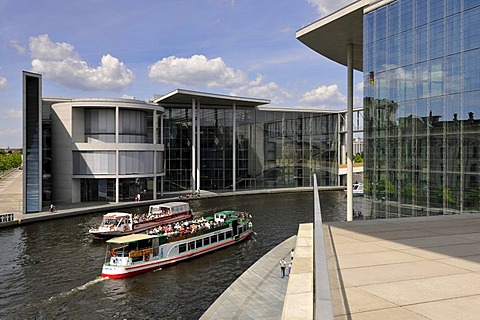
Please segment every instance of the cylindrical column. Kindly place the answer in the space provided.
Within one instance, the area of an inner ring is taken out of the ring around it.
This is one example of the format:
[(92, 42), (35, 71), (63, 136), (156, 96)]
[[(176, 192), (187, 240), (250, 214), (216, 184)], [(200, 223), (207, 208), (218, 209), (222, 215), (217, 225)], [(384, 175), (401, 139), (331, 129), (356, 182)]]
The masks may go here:
[(233, 151), (232, 159), (233, 177), (232, 175), (233, 185), (232, 189), (234, 193), (236, 190), (236, 103), (233, 103), (233, 124), (232, 153)]
[(347, 54), (347, 99), (347, 221), (352, 221), (353, 219), (353, 151), (353, 44), (349, 44)]
[(196, 191), (200, 191), (200, 172), (201, 168), (200, 167), (200, 150), (201, 146), (200, 139), (200, 102), (198, 102), (197, 105), (198, 108), (197, 113), (197, 137), (196, 141), (197, 159), (197, 164), (196, 169), (197, 167), (196, 174)]
[(191, 124), (192, 132), (192, 160), (191, 165), (192, 163), (191, 174), (191, 183), (192, 193), (196, 192), (195, 191), (196, 183), (196, 133), (195, 135), (196, 127), (196, 108), (195, 99), (192, 99), (192, 126)]
[(115, 109), (115, 149), (116, 147), (115, 154), (115, 202), (119, 204), (119, 185), (120, 181), (119, 176), (119, 152), (118, 148), (119, 144), (119, 130), (120, 124), (119, 126), (120, 120), (119, 112), (120, 110), (118, 106)]

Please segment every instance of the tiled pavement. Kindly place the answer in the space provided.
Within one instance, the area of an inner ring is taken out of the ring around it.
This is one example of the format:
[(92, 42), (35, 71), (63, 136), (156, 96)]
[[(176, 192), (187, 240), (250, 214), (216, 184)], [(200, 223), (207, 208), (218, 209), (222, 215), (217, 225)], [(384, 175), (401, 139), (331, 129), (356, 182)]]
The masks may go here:
[(480, 214), (475, 214), (457, 215), (346, 222), (330, 223), (324, 224), (325, 239), (327, 248), (330, 281), (335, 319), (480, 319)]
[(220, 296), (203, 315), (200, 320), (217, 320), (236, 319), (247, 320), (251, 319), (260, 320), (276, 320), (281, 318), (282, 311), (285, 295), (287, 289), (288, 277), (281, 279), (279, 260), (283, 257), (288, 263), (291, 249), (295, 247), (296, 236), (293, 236), (277, 246), (260, 259), (245, 272), (229, 287)]

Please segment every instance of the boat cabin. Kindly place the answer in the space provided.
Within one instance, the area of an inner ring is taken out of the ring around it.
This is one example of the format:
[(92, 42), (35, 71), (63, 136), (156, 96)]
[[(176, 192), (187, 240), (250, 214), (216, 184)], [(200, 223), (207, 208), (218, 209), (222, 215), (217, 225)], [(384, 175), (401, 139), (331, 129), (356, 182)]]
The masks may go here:
[(123, 231), (126, 230), (130, 230), (133, 228), (132, 223), (132, 214), (128, 213), (117, 212), (113, 212), (104, 215), (100, 227), (103, 228), (114, 230), (119, 230)]
[(157, 252), (158, 250), (159, 237), (145, 234), (132, 234), (130, 235), (114, 238), (107, 241), (107, 249), (106, 262), (110, 262), (111, 265), (129, 265), (135, 262), (142, 261), (147, 261), (155, 254), (159, 254), (154, 252), (156, 247)]
[(191, 211), (190, 210), (189, 204), (185, 202), (170, 202), (168, 203), (155, 205), (151, 205), (149, 208), (149, 214), (152, 215), (160, 215), (158, 214), (165, 216), (177, 214), (187, 212)]

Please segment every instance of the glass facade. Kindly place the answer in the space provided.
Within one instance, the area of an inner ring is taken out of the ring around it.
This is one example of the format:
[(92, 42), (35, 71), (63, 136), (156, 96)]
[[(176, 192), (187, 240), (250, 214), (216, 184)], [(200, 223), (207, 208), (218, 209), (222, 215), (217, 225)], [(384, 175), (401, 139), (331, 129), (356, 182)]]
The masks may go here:
[[(200, 131), (200, 141), (196, 143), (200, 149), (200, 188), (207, 190), (232, 189), (235, 182), (235, 190), (249, 189), (312, 186), (311, 173), (316, 173), (320, 184), (325, 186), (338, 185), (338, 153), (339, 147), (338, 114), (326, 114), (306, 112), (269, 111), (237, 108), (234, 116), (233, 108), (203, 108), (199, 111)], [(165, 159), (166, 166), (165, 191), (191, 190), (192, 148), (192, 108), (165, 109), (164, 129)], [(233, 119), (235, 115), (235, 149), (233, 145)], [(235, 157), (236, 181), (233, 181), (233, 163)]]
[(42, 168), (41, 157), (41, 143), (43, 138), (41, 130), (42, 130), (40, 111), (41, 85), (41, 77), (33, 76), (24, 73), (24, 88), (25, 92), (24, 97), (24, 154), (23, 152), (24, 161), (23, 166), (25, 174), (24, 183), (24, 211), (27, 213), (41, 211), (42, 192), (41, 189)]
[(365, 190), (365, 211), (373, 217), (393, 217), (480, 212), (480, 27), (480, 2), (468, 0), (451, 1), (447, 0), (398, 0), (364, 15), (364, 38), (363, 63), (365, 100), (364, 104)]

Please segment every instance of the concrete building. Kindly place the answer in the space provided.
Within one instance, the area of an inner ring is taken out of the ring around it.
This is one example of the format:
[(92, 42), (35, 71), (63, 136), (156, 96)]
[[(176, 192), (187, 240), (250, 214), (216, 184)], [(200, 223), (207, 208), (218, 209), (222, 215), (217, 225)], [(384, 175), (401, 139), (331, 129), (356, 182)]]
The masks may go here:
[(365, 166), (364, 171), (365, 199), (364, 212), (374, 217), (393, 217), (480, 212), (480, 104), (480, 15), (480, 2), (468, 0), (449, 1), (445, 0), (418, 1), (412, 0), (360, 0), (298, 31), (297, 39), (325, 57), (346, 66), (348, 71), (349, 96), (351, 92), (353, 69), (363, 72), (364, 94), (364, 126)]
[(344, 111), (330, 111), (319, 109), (291, 108), (275, 108), (267, 105), (270, 100), (240, 97), (178, 89), (149, 102), (127, 99), (95, 98), (42, 98), (42, 75), (24, 72), (24, 213), (40, 212), (52, 203), (107, 202), (133, 201), (138, 193), (142, 200), (158, 199), (165, 192), (192, 192), (198, 190), (232, 190), (272, 188), (312, 187), (312, 173), (316, 173), (321, 186), (338, 186), (344, 183), (339, 170), (344, 160), (346, 126)]
[(37, 212), (53, 201), (57, 203), (69, 203), (99, 201), (119, 202), (133, 200), (138, 193), (144, 199), (154, 199), (162, 184), (162, 178), (165, 174), (163, 157), (164, 147), (160, 128), (164, 109), (156, 104), (130, 99), (88, 99), (41, 98), (41, 76), (24, 72), (25, 93), (24, 110), (24, 213)]

